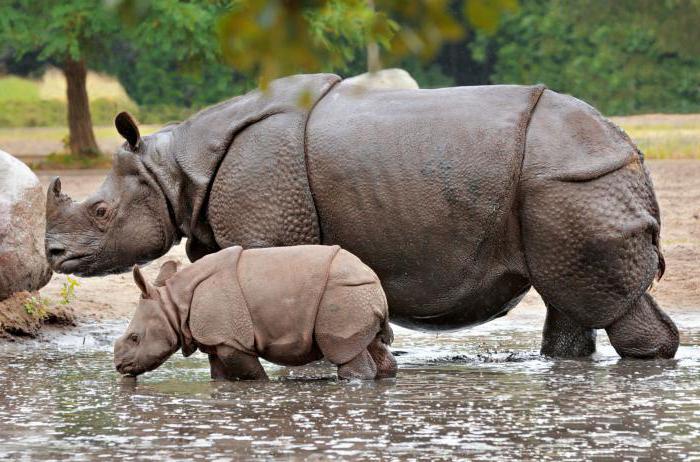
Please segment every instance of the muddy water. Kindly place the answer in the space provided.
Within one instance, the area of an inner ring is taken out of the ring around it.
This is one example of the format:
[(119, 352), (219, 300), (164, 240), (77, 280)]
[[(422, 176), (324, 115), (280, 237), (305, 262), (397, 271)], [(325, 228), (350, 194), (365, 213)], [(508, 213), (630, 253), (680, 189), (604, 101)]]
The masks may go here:
[(111, 341), (125, 323), (85, 327), (69, 335), (58, 335), (47, 341), (0, 345), (0, 459), (125, 459), (152, 460), (205, 458), (212, 460), (251, 458), (272, 459), (443, 459), (466, 458), (474, 460), (519, 459), (558, 460), (608, 459), (700, 459), (700, 314), (675, 314), (684, 334), (677, 359), (669, 361), (620, 361), (602, 334), (599, 338), (599, 351), (591, 361), (548, 360), (537, 355), (542, 316), (529, 310), (465, 332), (436, 336), (397, 329), (395, 347), (401, 368), (399, 378), (372, 383), (342, 383), (334, 379), (334, 369), (325, 363), (294, 370), (265, 364), (273, 380), (268, 383), (212, 383), (204, 356), (191, 358), (176, 357), (135, 383), (122, 382), (112, 370)]

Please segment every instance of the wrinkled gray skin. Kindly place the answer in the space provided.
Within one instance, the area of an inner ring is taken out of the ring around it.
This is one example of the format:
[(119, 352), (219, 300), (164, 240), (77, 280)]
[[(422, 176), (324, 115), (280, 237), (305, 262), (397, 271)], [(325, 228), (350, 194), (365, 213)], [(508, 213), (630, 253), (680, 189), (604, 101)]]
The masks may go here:
[[(337, 244), (358, 256), (378, 274), (386, 292), (393, 321), (406, 327), (428, 330), (460, 329), (506, 315), (533, 285), (548, 305), (541, 352), (552, 356), (583, 357), (595, 351), (595, 329), (604, 329), (621, 357), (674, 357), (678, 344), (678, 330), (647, 292), (655, 276), (664, 272), (659, 243), (659, 209), (642, 156), (628, 137), (591, 107), (577, 99), (537, 87), (505, 86), (467, 87), (432, 90), (358, 90), (329, 74), (288, 77), (272, 83), (268, 94), (253, 92), (213, 107), (176, 126), (142, 139), (129, 115), (117, 116), (117, 130), (128, 140), (115, 156), (115, 167), (101, 189), (82, 204), (69, 203), (54, 183), (47, 205), (47, 254), (54, 270), (90, 276), (127, 270), (132, 264), (155, 259), (182, 237), (187, 237), (190, 260), (237, 243), (245, 248), (303, 244)], [(308, 110), (295, 105), (301, 90), (310, 94), (315, 104)]]

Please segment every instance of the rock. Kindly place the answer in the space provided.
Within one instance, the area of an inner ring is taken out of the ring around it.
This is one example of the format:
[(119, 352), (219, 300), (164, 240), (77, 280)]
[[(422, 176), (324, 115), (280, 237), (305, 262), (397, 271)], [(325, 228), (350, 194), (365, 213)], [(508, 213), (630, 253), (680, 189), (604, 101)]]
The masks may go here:
[(343, 84), (349, 84), (356, 85), (365, 89), (418, 89), (419, 87), (417, 83), (406, 70), (396, 68), (382, 70), (372, 73), (365, 73), (344, 80)]
[(22, 291), (34, 291), (46, 285), (51, 278), (52, 273), (46, 260), (44, 248), (45, 220), (45, 194), (37, 177), (27, 166), (4, 151), (0, 151), (0, 301), (8, 298), (12, 293)]

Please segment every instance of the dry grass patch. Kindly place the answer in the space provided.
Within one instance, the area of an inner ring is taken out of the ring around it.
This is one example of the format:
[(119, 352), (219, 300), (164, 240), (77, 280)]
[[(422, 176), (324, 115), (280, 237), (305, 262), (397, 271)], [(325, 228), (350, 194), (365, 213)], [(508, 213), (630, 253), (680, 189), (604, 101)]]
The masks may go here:
[(648, 159), (700, 159), (700, 114), (649, 114), (633, 116), (615, 117), (610, 119), (622, 127), (638, 145)]

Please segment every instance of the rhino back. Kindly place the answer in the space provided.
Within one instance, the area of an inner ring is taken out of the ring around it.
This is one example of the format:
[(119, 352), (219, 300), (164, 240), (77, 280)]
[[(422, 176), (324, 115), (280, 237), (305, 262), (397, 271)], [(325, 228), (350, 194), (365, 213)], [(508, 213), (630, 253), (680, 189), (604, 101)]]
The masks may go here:
[(312, 113), (307, 129), (307, 156), (309, 179), (318, 214), (323, 244), (338, 244), (356, 255), (378, 273), (387, 294), (392, 320), (409, 327), (427, 329), (451, 329), (484, 322), (507, 311), (529, 287), (520, 244), (517, 215), (514, 210), (527, 122), (542, 88), (511, 86), (469, 87), (432, 90), (358, 91), (341, 84), (324, 97)]

